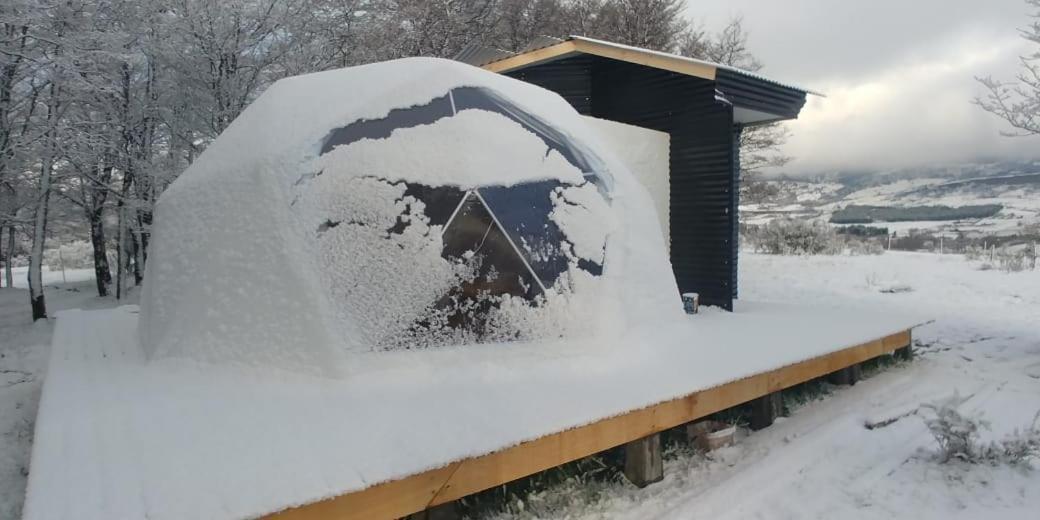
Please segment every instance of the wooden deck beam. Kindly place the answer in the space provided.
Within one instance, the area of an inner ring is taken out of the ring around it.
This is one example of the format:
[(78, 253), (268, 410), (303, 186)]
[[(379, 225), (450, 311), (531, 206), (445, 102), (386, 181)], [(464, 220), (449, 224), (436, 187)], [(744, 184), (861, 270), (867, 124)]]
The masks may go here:
[(299, 507), (289, 509), (267, 516), (271, 520), (384, 519), (399, 518), (442, 504), (615, 447), (631, 442), (836, 371), (910, 345), (912, 332), (906, 330), (882, 338), (670, 400), (529, 441), (503, 450), (455, 462), (446, 466)]

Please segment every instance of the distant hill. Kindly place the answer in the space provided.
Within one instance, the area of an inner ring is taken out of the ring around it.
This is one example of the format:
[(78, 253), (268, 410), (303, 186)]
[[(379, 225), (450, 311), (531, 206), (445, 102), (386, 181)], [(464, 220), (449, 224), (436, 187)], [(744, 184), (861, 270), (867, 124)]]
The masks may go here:
[(778, 217), (792, 217), (851, 223), (884, 222), (886, 227), (897, 233), (907, 233), (913, 229), (954, 232), (978, 236), (1032, 234), (1040, 232), (1040, 161), (1034, 162), (997, 162), (950, 165), (889, 171), (835, 172), (811, 177), (787, 175), (763, 181), (769, 188), (756, 190), (769, 196), (754, 203), (741, 204), (742, 222), (746, 224), (763, 223)]

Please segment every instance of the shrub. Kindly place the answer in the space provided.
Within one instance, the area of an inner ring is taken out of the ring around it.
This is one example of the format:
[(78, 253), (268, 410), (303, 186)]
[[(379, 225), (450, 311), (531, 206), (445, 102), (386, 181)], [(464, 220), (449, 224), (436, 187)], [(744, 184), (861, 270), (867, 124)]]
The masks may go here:
[(970, 261), (974, 261), (981, 260), (986, 257), (986, 250), (981, 247), (977, 246), (967, 246), (964, 250), (964, 255), (966, 259)]
[(774, 220), (758, 228), (749, 235), (749, 240), (758, 252), (770, 254), (802, 255), (829, 254), (836, 254), (842, 251), (842, 244), (834, 230), (828, 224), (818, 221), (810, 221), (787, 218)]
[(966, 400), (955, 393), (952, 397), (935, 402), (922, 404), (920, 408), (926, 412), (930, 412), (930, 416), (925, 415), (924, 422), (940, 447), (938, 453), (941, 462), (945, 463), (953, 459), (957, 459), (969, 462), (979, 462), (978, 434), (981, 428), (988, 429), (989, 424), (981, 419), (963, 416), (956, 408)]
[(952, 397), (932, 403), (922, 404), (919, 409), (926, 412), (923, 416), (926, 425), (939, 445), (938, 455), (940, 462), (945, 463), (955, 459), (974, 464), (983, 463), (1030, 467), (1034, 458), (1040, 456), (1040, 411), (1035, 415), (1029, 427), (1023, 430), (1017, 430), (1003, 439), (985, 444), (980, 443), (978, 437), (981, 429), (989, 429), (989, 423), (980, 418), (962, 415), (956, 408), (966, 400), (955, 393)]
[(884, 246), (879, 242), (875, 240), (865, 239), (858, 239), (849, 237), (846, 243), (849, 254), (854, 255), (879, 255), (885, 252)]
[(1009, 272), (1017, 272), (1034, 269), (1036, 264), (1036, 257), (1033, 247), (1014, 248), (1006, 247), (997, 250), (994, 256), (997, 263), (1002, 271)]
[(60, 245), (57, 249), (45, 250), (43, 263), (52, 271), (60, 270), (63, 264), (65, 269), (81, 269), (93, 267), (93, 249), (90, 243), (86, 241), (75, 241)]

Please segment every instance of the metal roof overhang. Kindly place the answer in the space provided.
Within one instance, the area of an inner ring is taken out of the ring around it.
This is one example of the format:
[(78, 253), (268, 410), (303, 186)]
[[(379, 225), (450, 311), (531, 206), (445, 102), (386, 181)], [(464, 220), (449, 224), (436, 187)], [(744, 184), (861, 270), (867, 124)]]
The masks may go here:
[(749, 126), (796, 118), (804, 103), (807, 94), (822, 95), (816, 92), (771, 80), (755, 73), (736, 68), (682, 56), (581, 37), (573, 36), (568, 39), (479, 65), (493, 72), (506, 73), (583, 54), (641, 65), (716, 82), (722, 101), (734, 106), (734, 123)]

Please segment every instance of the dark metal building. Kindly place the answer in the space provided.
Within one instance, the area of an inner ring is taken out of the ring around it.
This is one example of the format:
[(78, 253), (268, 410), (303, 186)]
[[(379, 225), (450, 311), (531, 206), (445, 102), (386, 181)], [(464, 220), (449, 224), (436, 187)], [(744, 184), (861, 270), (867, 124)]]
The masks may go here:
[(471, 52), (470, 63), (555, 91), (585, 115), (670, 133), (670, 259), (681, 292), (699, 292), (702, 303), (731, 309), (737, 290), (739, 165), (739, 138), (743, 128), (797, 117), (810, 91), (772, 81), (752, 73), (699, 60), (584, 38), (572, 37), (566, 40), (542, 40), (542, 46), (513, 55)]

